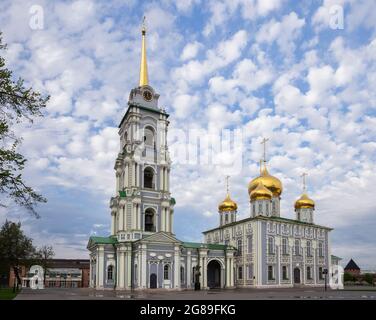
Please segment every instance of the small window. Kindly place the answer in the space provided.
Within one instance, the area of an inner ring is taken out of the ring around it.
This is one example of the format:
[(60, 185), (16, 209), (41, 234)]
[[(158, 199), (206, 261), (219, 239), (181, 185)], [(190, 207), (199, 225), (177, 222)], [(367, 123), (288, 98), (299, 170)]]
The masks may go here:
[(288, 280), (287, 266), (283, 266), (282, 269), (282, 276), (283, 280)]
[(275, 253), (274, 248), (274, 239), (273, 237), (269, 237), (268, 240), (268, 252), (269, 254), (273, 254)]
[(164, 267), (164, 280), (169, 280), (169, 267), (170, 266), (166, 265)]
[(300, 242), (299, 240), (295, 240), (295, 248), (294, 246), (295, 255), (300, 255)]
[(311, 241), (307, 241), (307, 256), (310, 257), (312, 256), (312, 252), (311, 248), (312, 250)]
[(242, 241), (240, 238), (237, 242), (238, 247), (237, 245), (238, 255), (242, 255)]
[(323, 243), (321, 242), (319, 242), (319, 257), (324, 257)]
[(180, 271), (180, 280), (182, 284), (183, 284), (185, 280), (184, 271), (184, 267), (181, 266)]
[(287, 255), (288, 253), (288, 240), (287, 238), (283, 238), (282, 241), (282, 254)]
[(273, 267), (274, 266), (268, 266), (268, 280), (274, 280)]

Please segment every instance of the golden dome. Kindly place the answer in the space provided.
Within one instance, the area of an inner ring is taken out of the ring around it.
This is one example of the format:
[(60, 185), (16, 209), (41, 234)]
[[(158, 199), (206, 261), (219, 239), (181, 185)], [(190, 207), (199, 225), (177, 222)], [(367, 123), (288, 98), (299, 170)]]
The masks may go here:
[(307, 194), (305, 192), (297, 201), (296, 199), (295, 205), (295, 209), (308, 208), (314, 208), (315, 206), (315, 204), (313, 200), (309, 198)]
[(219, 203), (218, 209), (220, 212), (227, 211), (236, 211), (237, 209), (237, 205), (230, 197), (228, 193), (226, 197), (220, 204)]
[(264, 184), (260, 181), (257, 185), (257, 186), (254, 190), (250, 192), (250, 197), (252, 201), (255, 200), (271, 200), (273, 193), (263, 185)]
[(273, 196), (280, 196), (282, 192), (282, 185), (281, 181), (277, 178), (269, 174), (267, 170), (266, 166), (264, 166), (259, 177), (254, 178), (249, 184), (248, 186), (248, 190), (249, 196), (253, 190), (255, 190), (260, 182), (268, 189), (272, 192)]

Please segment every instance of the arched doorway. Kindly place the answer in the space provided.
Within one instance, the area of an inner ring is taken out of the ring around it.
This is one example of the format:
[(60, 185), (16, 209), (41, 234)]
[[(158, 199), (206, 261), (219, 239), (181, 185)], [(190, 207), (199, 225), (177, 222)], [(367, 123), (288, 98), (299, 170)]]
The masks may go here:
[(150, 288), (153, 289), (157, 288), (157, 275), (154, 273), (153, 272), (150, 276)]
[(221, 267), (220, 263), (216, 260), (213, 260), (209, 262), (207, 266), (207, 280), (208, 284), (207, 284), (209, 288), (221, 288)]
[(299, 268), (295, 268), (294, 271), (294, 283), (296, 284), (300, 284), (300, 270)]

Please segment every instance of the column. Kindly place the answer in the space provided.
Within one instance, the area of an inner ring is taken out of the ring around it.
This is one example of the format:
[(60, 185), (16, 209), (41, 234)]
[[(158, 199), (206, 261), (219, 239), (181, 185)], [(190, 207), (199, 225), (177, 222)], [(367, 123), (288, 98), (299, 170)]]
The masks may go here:
[(119, 284), (119, 288), (124, 289), (124, 253), (121, 247), (119, 254)]
[(136, 186), (139, 187), (141, 186), (140, 181), (140, 165), (136, 164)]
[(140, 269), (142, 269), (142, 278), (141, 285), (144, 289), (145, 288), (147, 287), (147, 283), (146, 274), (147, 276), (146, 269), (147, 264), (146, 255), (146, 248), (147, 248), (145, 244), (142, 244), (141, 247), (141, 264)]
[(234, 271), (234, 259), (232, 256), (230, 259), (230, 273), (231, 287), (234, 287), (235, 286)]
[(126, 289), (130, 289), (131, 285), (131, 276), (130, 272), (131, 270), (130, 268), (131, 262), (129, 248), (127, 248), (127, 250), (124, 254), (124, 269), (125, 281), (124, 286)]
[(141, 209), (141, 205), (139, 204), (137, 205), (138, 215), (138, 222), (137, 229), (140, 230), (142, 229), (141, 222), (142, 224)]
[(135, 164), (136, 166), (135, 162), (132, 162), (131, 164), (132, 168), (131, 169), (132, 178), (131, 182), (132, 181), (131, 185), (133, 186), (131, 187), (135, 186), (135, 181), (136, 175)]
[(120, 189), (120, 177), (119, 173), (116, 173), (116, 193), (117, 195)]
[(111, 212), (111, 235), (115, 235), (115, 222), (116, 224), (115, 217), (115, 212)]
[(104, 284), (104, 249), (103, 247), (99, 247), (98, 250), (99, 250), (99, 254), (98, 258), (99, 262), (98, 261), (99, 269), (98, 286), (101, 288), (103, 288)]
[(186, 268), (187, 279), (186, 277), (187, 288), (191, 288), (191, 257), (191, 250), (187, 250), (187, 258)]
[(228, 288), (232, 286), (231, 283), (231, 278), (230, 267), (231, 269), (230, 260), (230, 256), (227, 252), (226, 255), (226, 288)]
[(165, 227), (166, 220), (165, 213), (165, 209), (163, 206), (161, 209), (161, 230), (159, 231), (166, 231), (166, 225)]
[(312, 241), (312, 245), (313, 259), (313, 268), (312, 272), (313, 272), (314, 283), (316, 286), (317, 282), (317, 268), (316, 251), (316, 242)]
[(177, 245), (175, 246), (174, 255), (174, 287), (176, 288), (180, 288), (180, 249), (179, 245)]
[(169, 232), (170, 232), (170, 223), (169, 219), (170, 221), (169, 217), (170, 219), (168, 212), (167, 214), (167, 210), (165, 208), (165, 213), (166, 225), (165, 229), (167, 229), (164, 231)]
[(168, 208), (166, 208), (167, 213), (168, 212), (170, 219), (169, 218), (170, 222), (170, 232), (173, 233), (173, 210), (171, 210)]
[(164, 167), (160, 167), (160, 172), (159, 170), (160, 174), (159, 179), (160, 186), (160, 190), (162, 190), (163, 192), (164, 188)]

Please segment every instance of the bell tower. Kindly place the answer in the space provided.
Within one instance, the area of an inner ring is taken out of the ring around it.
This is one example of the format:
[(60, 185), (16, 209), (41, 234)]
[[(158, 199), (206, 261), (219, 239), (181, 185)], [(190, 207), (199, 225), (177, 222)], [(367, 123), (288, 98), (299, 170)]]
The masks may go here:
[(159, 95), (149, 84), (146, 49), (146, 28), (144, 23), (141, 31), (142, 39), (140, 73), (139, 86), (131, 90), (128, 102), (128, 108), (119, 125), (120, 149), (115, 163), (116, 181), (116, 194), (111, 199), (110, 204), (112, 220), (111, 225), (111, 235), (116, 236), (119, 242), (126, 241), (134, 241), (153, 233), (163, 231), (173, 233), (173, 209), (175, 201), (170, 194), (170, 174), (171, 162), (167, 145), (168, 115), (164, 109), (158, 106)]

